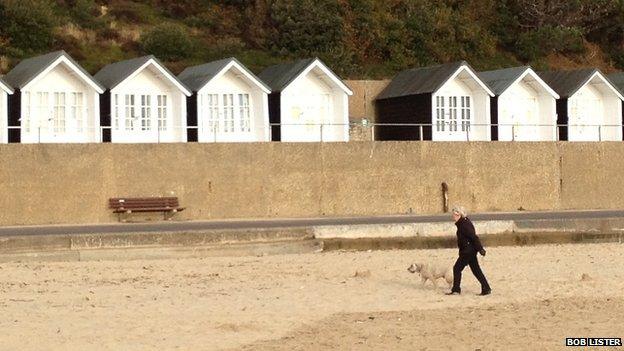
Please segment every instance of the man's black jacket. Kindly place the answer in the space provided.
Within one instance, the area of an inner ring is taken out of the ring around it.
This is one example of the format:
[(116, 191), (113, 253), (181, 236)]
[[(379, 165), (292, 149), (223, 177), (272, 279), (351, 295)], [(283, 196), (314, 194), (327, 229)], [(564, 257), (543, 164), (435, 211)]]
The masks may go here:
[(457, 227), (457, 242), (459, 250), (460, 255), (471, 255), (481, 251), (483, 248), (478, 237), (475, 232), (475, 228), (469, 219), (465, 217), (461, 217), (455, 224)]

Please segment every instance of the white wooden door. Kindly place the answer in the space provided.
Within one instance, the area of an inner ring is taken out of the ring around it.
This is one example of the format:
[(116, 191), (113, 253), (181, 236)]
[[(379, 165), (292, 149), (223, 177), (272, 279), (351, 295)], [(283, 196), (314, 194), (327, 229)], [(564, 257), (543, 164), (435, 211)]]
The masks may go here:
[(224, 93), (211, 93), (202, 95), (200, 103), (202, 112), (199, 120), (201, 141), (233, 142), (242, 141), (251, 141), (253, 137), (252, 105), (251, 104), (250, 94), (237, 92), (228, 92)]
[(513, 128), (513, 140), (518, 141), (535, 141), (539, 140), (539, 116), (538, 112), (537, 99), (533, 97), (519, 97), (515, 99), (515, 104), (510, 118)]
[(602, 114), (602, 101), (598, 98), (590, 95), (588, 96), (580, 96), (570, 100), (570, 113), (568, 121), (568, 139), (572, 141), (598, 141), (601, 137), (601, 128), (598, 126), (602, 124), (603, 117)]
[(289, 125), (283, 125), (282, 130), (286, 140), (291, 141), (319, 141), (327, 139), (323, 136), (329, 136), (335, 127), (329, 126), (330, 114), (330, 94), (311, 94), (306, 96), (300, 96), (292, 100), (289, 110)]
[(437, 140), (446, 141), (464, 141), (469, 139), (467, 134), (469, 133), (472, 121), (472, 102), (470, 96), (436, 96), (435, 100), (436, 104), (434, 129)]

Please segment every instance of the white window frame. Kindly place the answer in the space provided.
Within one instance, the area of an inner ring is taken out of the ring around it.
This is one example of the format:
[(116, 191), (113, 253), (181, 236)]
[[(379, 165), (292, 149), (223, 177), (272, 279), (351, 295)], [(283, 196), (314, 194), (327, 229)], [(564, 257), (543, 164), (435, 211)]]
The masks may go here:
[(22, 106), (24, 106), (22, 113), (22, 119), (21, 124), (23, 127), (25, 132), (28, 133), (32, 130), (30, 129), (31, 125), (31, 93), (29, 92), (25, 92), (24, 91), (23, 96), (24, 101), (22, 102)]
[(445, 107), (445, 97), (443, 96), (436, 96), (436, 131), (440, 132), (440, 131), (444, 132), (446, 130)]
[(151, 111), (152, 107), (151, 102), (151, 94), (139, 94), (140, 108), (140, 113), (139, 117), (140, 121), (139, 125), (141, 131), (147, 132), (151, 131), (152, 124), (151, 121)]
[(83, 106), (84, 96), (83, 92), (69, 92), (70, 98), (70, 115), (73, 120), (75, 124), (75, 128), (78, 133), (82, 133), (84, 130)]
[(472, 106), (471, 97), (469, 96), (461, 96), (461, 130), (464, 131), (470, 131), (471, 123), (472, 110)]
[(220, 114), (221, 116), (220, 109), (221, 111), (219, 100), (219, 94), (206, 94), (206, 106), (207, 124), (208, 130), (212, 133), (221, 129), (220, 126), (221, 122)]
[(246, 93), (239, 93), (238, 96), (239, 119), (240, 123), (240, 131), (244, 133), (251, 132), (251, 125), (250, 102), (250, 94)]
[(53, 92), (53, 116), (52, 120), (53, 130), (55, 134), (65, 134), (67, 130), (67, 92)]
[(135, 131), (136, 109), (137, 109), (136, 102), (136, 98), (134, 94), (124, 94), (125, 118), (124, 117), (125, 123), (125, 131)]
[(166, 94), (156, 94), (157, 110), (157, 122), (159, 131), (167, 131), (168, 127), (167, 119), (168, 115), (168, 100)]
[(119, 94), (114, 94), (113, 101), (113, 120), (112, 127), (115, 131), (119, 131), (120, 129), (120, 118), (121, 120), (120, 111)]

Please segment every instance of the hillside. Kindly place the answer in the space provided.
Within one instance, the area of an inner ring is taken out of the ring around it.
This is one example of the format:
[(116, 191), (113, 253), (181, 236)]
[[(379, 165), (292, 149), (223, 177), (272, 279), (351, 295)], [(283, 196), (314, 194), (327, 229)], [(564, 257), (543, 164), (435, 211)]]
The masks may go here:
[(466, 58), (476, 69), (491, 69), (528, 63), (539, 69), (596, 66), (607, 71), (624, 68), (624, 0), (578, 0), (560, 1), (538, 0), (292, 0), (190, 0), (180, 1), (158, 0), (0, 0), (0, 73), (5, 73), (22, 58), (58, 49), (66, 50), (92, 73), (108, 63), (149, 53), (157, 55), (176, 73), (186, 66), (234, 55), (256, 72), (268, 65), (300, 57), (319, 56), (344, 77), (353, 79), (390, 77), (400, 69)]

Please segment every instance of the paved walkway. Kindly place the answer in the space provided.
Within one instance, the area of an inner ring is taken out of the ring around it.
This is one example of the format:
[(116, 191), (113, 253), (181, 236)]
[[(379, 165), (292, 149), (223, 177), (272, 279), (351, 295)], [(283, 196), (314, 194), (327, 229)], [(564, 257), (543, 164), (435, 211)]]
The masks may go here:
[[(254, 219), (232, 220), (194, 221), (178, 221), (135, 223), (117, 223), (82, 225), (19, 226), (5, 227), (0, 227), (0, 236), (17, 235), (42, 235), (65, 234), (152, 232), (177, 232), (222, 229), (255, 229), (289, 227), (304, 227), (334, 225), (417, 223), (443, 222), (450, 220), (450, 213), (440, 215), (406, 215), (384, 216), (348, 217), (298, 218), (282, 219)], [(476, 213), (468, 216), (473, 220), (527, 220), (550, 219), (613, 218), (624, 217), (624, 210), (588, 210), (584, 211), (556, 211)]]

